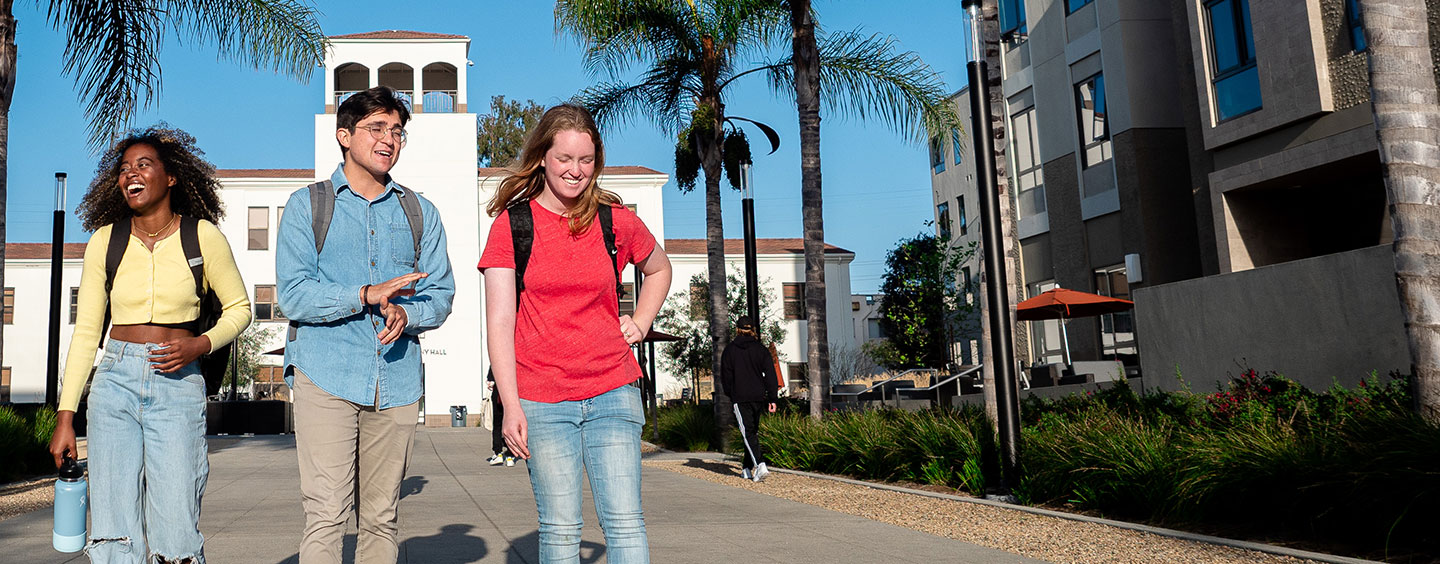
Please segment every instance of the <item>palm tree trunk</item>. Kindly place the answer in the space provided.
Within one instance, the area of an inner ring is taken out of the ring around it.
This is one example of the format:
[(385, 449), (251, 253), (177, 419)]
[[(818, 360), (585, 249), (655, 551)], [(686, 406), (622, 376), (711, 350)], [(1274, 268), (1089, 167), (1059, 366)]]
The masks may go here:
[(826, 316), (827, 312), (820, 146), (819, 85), (819, 58), (810, 0), (792, 0), (790, 4), (795, 85), (800, 134), (802, 183), (801, 187), (805, 266), (804, 306), (807, 320), (807, 379), (810, 390), (810, 415), (818, 419), (830, 404), (830, 365)]
[[(6, 213), (8, 166), (8, 115), (13, 97), (16, 73), (16, 21), (13, 14), (13, 0), (0, 0), (0, 288), (4, 288), (4, 272), (6, 241)], [(4, 325), (0, 323), (0, 343), (4, 342), (3, 335)], [(0, 347), (0, 364), (3, 364), (3, 347)]]
[[(1010, 301), (1007, 305), (1011, 319), (1010, 326), (1018, 329), (1011, 339), (1015, 349), (1013, 358), (1020, 359), (1028, 348), (1028, 338), (1015, 317), (1016, 306), (1023, 296), (1023, 279), (1014, 204), (1009, 180), (1007, 152), (1008, 148), (1007, 107), (1002, 86), (1003, 71), (998, 18), (998, 3), (994, 0), (984, 0), (981, 10), (982, 20), (976, 27), (982, 32), (983, 56), (987, 66), (991, 97), (989, 101), (994, 135), (994, 161), (997, 167), (996, 186), (1000, 198), (999, 217), (1003, 246), (1002, 250)], [(993, 424), (998, 422), (994, 359), (998, 357), (990, 348), (993, 342), (988, 315), (981, 313), (981, 347), (986, 355), (981, 376), (987, 383), (983, 388), (986, 410)], [(986, 291), (985, 285), (993, 282), (994, 276), (985, 275), (979, 289), (983, 297)], [(981, 253), (993, 251), (981, 249)]]
[(1440, 305), (1435, 298), (1440, 292), (1440, 166), (1440, 107), (1431, 55), (1426, 5), (1422, 0), (1360, 0), (1368, 49), (1372, 106), (1395, 238), (1393, 243), (1398, 291), (1405, 317), (1412, 362), (1412, 393), (1418, 414), (1432, 422), (1440, 422)]
[(703, 127), (695, 127), (691, 130), (698, 134), (697, 147), (705, 177), (708, 287), (709, 285), (709, 330), (712, 343), (711, 371), (715, 414), (719, 433), (718, 443), (724, 449), (727, 430), (735, 425), (727, 390), (724, 390), (719, 377), (721, 356), (727, 343), (730, 327), (724, 246), (724, 236), (721, 201), (721, 189), (723, 134), (724, 105), (717, 99), (701, 100), (701, 105), (709, 105), (715, 110), (708, 115), (714, 116), (714, 122)]

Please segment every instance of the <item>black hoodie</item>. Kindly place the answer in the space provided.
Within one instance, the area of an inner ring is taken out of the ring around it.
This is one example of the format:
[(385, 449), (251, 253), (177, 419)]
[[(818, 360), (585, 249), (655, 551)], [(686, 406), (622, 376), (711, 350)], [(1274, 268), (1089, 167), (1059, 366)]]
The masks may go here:
[(732, 402), (776, 402), (778, 384), (774, 366), (774, 361), (766, 346), (753, 336), (742, 334), (738, 334), (723, 351), (721, 363), (721, 381), (724, 391)]

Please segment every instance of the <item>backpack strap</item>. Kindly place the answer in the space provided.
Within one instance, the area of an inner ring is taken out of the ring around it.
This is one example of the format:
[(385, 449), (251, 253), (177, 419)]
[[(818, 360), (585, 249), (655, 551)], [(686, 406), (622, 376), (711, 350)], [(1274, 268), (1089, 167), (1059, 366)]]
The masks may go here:
[(519, 295), (524, 289), (524, 274), (527, 268), (534, 241), (533, 216), (528, 199), (512, 205), (508, 209), (510, 226), (515, 264), (516, 286), (516, 304), (518, 310), (519, 304)]
[(322, 250), (333, 215), (336, 197), (332, 183), (329, 179), (319, 182), (313, 183), (307, 186), (310, 196), (312, 220), (312, 228), (314, 235), (317, 256)]
[(618, 250), (613, 225), (613, 216), (611, 206), (601, 203), (597, 213), (610, 264), (614, 273), (616, 284), (617, 301), (624, 293), (623, 284), (620, 277), (619, 267), (617, 262)]
[(206, 292), (204, 284), (204, 260), (198, 239), (198, 218), (187, 216), (182, 216), (180, 222), (180, 234), (183, 251), (194, 280), (197, 296), (203, 305), (206, 298)]
[(128, 246), (131, 227), (131, 216), (125, 216), (115, 222), (111, 225), (111, 230), (107, 246), (105, 269), (106, 276), (105, 281), (105, 292), (107, 300), (104, 319), (101, 332), (102, 336), (107, 332), (111, 321), (111, 309), (109, 305), (109, 297), (113, 287), (113, 282)]
[(423, 234), (423, 214), (418, 195), (407, 187), (397, 184), (401, 189), (400, 203), (411, 231), (414, 248), (416, 270), (420, 269), (421, 245)]

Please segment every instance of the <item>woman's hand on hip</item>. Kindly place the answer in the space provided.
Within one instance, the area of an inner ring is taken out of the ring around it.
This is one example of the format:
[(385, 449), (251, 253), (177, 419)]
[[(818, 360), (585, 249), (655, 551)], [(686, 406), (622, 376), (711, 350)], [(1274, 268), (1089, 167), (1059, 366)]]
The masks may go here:
[(67, 454), (73, 458), (78, 458), (78, 452), (75, 433), (73, 427), (73, 411), (59, 411), (57, 415), (57, 421), (49, 445), (49, 451), (52, 455), (57, 469), (61, 466), (63, 459)]
[(633, 345), (642, 342), (648, 332), (648, 328), (642, 328), (628, 315), (623, 315), (619, 318), (620, 328), (623, 336), (627, 343)]
[(164, 373), (173, 373), (211, 351), (211, 343), (208, 336), (202, 335), (196, 337), (185, 337), (162, 342), (159, 347), (151, 351), (150, 358), (153, 367)]
[(502, 435), (510, 452), (521, 459), (530, 459), (530, 454), (528, 447), (528, 424), (523, 410), (517, 406), (513, 408), (508, 407), (504, 409), (502, 425)]

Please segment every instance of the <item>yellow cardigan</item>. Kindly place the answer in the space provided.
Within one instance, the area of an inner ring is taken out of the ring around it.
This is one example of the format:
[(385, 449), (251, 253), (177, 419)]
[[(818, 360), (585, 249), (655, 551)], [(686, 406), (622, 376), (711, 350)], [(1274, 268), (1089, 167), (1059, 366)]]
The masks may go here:
[[(110, 297), (111, 325), (127, 325), (151, 323), (170, 324), (190, 322), (199, 317), (200, 305), (178, 231), (155, 243), (153, 252), (132, 234), (125, 255), (117, 270)], [(105, 265), (111, 225), (96, 230), (86, 247), (74, 330), (66, 363), (59, 410), (75, 411), (94, 365), (105, 313)], [(197, 231), (204, 262), (204, 279), (215, 291), (223, 306), (223, 313), (215, 326), (204, 333), (210, 339), (212, 351), (233, 341), (251, 322), (250, 300), (227, 240), (215, 225), (207, 221), (199, 221)]]

